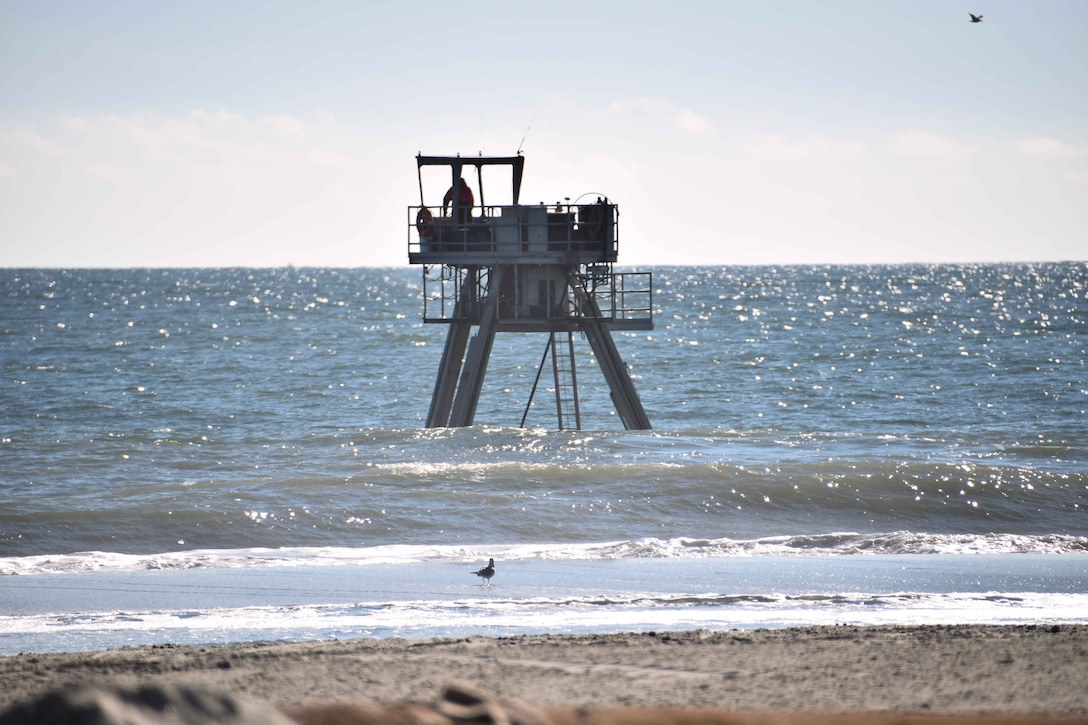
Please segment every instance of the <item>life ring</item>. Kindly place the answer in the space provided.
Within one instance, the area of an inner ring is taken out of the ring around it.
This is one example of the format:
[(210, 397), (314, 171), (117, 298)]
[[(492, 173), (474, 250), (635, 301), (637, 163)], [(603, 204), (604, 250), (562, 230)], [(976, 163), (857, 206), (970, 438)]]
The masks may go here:
[(416, 227), (420, 237), (429, 240), (433, 238), (434, 234), (434, 216), (427, 207), (421, 207), (417, 213), (416, 222)]

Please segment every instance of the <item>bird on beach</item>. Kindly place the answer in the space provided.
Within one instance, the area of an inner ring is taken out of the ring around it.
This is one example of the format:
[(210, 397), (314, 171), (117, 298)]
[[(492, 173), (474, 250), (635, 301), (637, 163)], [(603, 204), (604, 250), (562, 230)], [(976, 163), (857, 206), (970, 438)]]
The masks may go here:
[(495, 573), (494, 559), (490, 558), (487, 566), (473, 573), (485, 580), (484, 585), (489, 587), (491, 577), (493, 577)]
[(977, 16), (972, 13), (969, 13), (969, 14), (971, 18), (970, 22), (974, 23), (978, 23), (983, 21), (983, 17), (982, 15), (977, 15)]

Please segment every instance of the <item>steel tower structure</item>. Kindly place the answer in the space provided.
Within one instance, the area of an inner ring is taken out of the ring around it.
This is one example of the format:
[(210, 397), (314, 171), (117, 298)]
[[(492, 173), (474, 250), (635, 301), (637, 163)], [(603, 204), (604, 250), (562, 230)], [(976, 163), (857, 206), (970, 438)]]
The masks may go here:
[[(627, 369), (613, 341), (611, 330), (652, 330), (652, 272), (614, 272), (618, 246), (618, 207), (606, 198), (595, 194), (552, 204), (522, 204), (519, 199), (525, 158), (520, 155), (508, 157), (417, 156), (421, 204), (408, 207), (409, 262), (423, 267), (424, 323), (448, 324), (449, 328), (426, 423), (427, 427), (472, 426), (495, 336), (499, 332), (547, 332), (548, 340), (525, 415), (550, 356), (559, 429), (581, 427), (573, 337), (576, 332), (585, 335), (608, 384), (615, 408), (626, 429), (650, 429), (650, 423)], [(442, 205), (432, 198), (448, 185)], [(495, 201), (484, 194), (503, 197)]]

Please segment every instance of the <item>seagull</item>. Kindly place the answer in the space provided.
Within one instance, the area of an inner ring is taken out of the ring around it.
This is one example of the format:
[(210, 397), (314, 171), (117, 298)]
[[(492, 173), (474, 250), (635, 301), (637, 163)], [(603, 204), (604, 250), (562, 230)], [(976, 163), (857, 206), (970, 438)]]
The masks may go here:
[(485, 586), (489, 586), (491, 577), (495, 574), (494, 558), (490, 558), (487, 566), (473, 573), (485, 580)]
[(970, 22), (974, 23), (978, 23), (983, 21), (983, 17), (982, 15), (977, 15), (977, 16), (972, 13), (969, 13), (969, 14), (971, 18)]

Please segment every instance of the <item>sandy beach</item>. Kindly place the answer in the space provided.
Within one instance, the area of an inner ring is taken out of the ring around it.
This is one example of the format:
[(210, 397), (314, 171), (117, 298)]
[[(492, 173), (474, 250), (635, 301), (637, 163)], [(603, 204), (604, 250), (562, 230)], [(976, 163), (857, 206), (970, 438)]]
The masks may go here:
[(433, 703), (445, 682), (460, 680), (500, 696), (540, 706), (686, 706), (737, 710), (1088, 715), (1088, 625), (1040, 626), (842, 626), (750, 631), (706, 631), (412, 640), (394, 639), (245, 644), (201, 647), (162, 645), (86, 653), (28, 654), (0, 658), (0, 712), (16, 703), (71, 684), (104, 683), (129, 687), (148, 684), (189, 685), (219, 691), (284, 708), (341, 703)]

